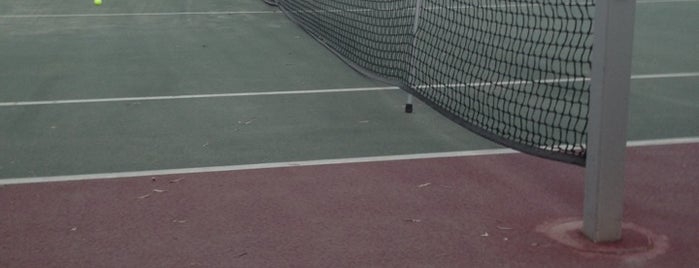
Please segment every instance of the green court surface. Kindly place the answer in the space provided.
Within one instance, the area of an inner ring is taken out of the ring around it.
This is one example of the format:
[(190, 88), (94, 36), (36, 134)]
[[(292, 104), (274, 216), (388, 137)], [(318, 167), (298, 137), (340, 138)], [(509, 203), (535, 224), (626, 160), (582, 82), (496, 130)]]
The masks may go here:
[[(0, 2), (0, 178), (15, 178), (137, 171), (405, 154), (475, 150), (499, 147), (452, 123), (418, 102), (415, 114), (402, 113), (405, 94), (395, 88), (368, 89), (387, 86), (359, 75), (274, 9), (257, 0), (220, 1), (214, 0), (172, 0), (166, 1), (106, 0), (100, 8), (87, 1), (26, 1), (11, 0)], [(699, 136), (699, 27), (699, 1), (638, 1), (631, 101), (629, 140), (645, 140)], [(201, 96), (201, 94), (252, 93), (246, 96)], [(57, 104), (30, 102), (74, 100), (78, 102)], [(332, 89), (355, 89), (359, 91), (323, 92)], [(143, 97), (181, 97), (149, 100)]]

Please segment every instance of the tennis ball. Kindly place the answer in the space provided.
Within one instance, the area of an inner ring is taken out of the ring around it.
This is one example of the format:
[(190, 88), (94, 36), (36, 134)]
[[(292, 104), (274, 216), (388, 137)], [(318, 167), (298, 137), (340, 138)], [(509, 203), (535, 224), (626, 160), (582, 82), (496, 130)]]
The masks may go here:
[(94, 0), (94, 4), (97, 6), (100, 6), (102, 4), (102, 0)]

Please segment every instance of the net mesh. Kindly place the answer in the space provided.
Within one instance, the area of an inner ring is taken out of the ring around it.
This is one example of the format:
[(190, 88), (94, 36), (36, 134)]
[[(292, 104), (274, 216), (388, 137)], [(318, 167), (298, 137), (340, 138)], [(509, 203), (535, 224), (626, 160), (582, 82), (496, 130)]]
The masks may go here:
[(479, 0), (277, 0), (278, 4), (285, 14), (351, 66), (370, 77), (400, 86), (455, 122), (487, 138), (509, 147), (542, 157), (584, 165), (589, 92), (590, 57), (592, 45), (593, 0), (538, 0), (516, 1)]

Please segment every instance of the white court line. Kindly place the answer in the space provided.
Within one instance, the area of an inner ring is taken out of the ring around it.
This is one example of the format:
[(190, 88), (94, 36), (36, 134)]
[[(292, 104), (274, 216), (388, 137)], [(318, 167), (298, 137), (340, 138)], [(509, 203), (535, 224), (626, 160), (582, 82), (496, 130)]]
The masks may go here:
[[(231, 93), (209, 94), (179, 95), (169, 96), (132, 97), (112, 98), (90, 99), (59, 100), (35, 101), (0, 102), (0, 107), (26, 106), (41, 105), (74, 104), (117, 102), (151, 101), (162, 100), (195, 99), (210, 98), (241, 97), (279, 95), (321, 94), (330, 93), (364, 92), (369, 91), (378, 91), (397, 90), (400, 88), (393, 86), (387, 87), (372, 87), (350, 88), (307, 90), (285, 91), (257, 92)], [(431, 87), (438, 88), (452, 86), (466, 86), (479, 87), (493, 85), (527, 84), (532, 83), (553, 83), (573, 81), (587, 80), (587, 78), (561, 78), (536, 81), (523, 81), (481, 82), (472, 83), (465, 85), (432, 85)], [(635, 75), (631, 76), (631, 80), (651, 79), (683, 78), (688, 77), (699, 77), (699, 72), (686, 72), (682, 73), (655, 74)], [(418, 86), (421, 88), (427, 87), (425, 86)]]
[[(75, 175), (0, 179), (0, 185), (6, 185), (73, 181), (95, 180), (140, 177), (172, 175), (180, 175), (198, 173), (223, 172), (231, 171), (252, 170), (294, 167), (314, 166), (379, 162), (428, 159), (494, 155), (513, 154), (518, 152), (511, 149), (488, 149), (484, 150), (461, 151), (449, 152), (397, 155), (369, 157), (365, 157), (334, 159), (269, 163), (206, 167), (174, 169), (142, 171), (108, 173)], [(686, 144), (699, 143), (699, 137), (688, 137), (682, 138), (630, 141), (626, 144), (630, 147)]]
[(662, 139), (650, 140), (645, 140), (631, 141), (627, 142), (627, 146), (632, 147), (656, 146), (665, 145), (671, 145), (686, 144), (699, 143), (699, 137), (685, 137), (681, 138)]
[[(143, 16), (175, 16), (198, 15), (235, 15), (258, 14), (281, 14), (282, 12), (278, 10), (272, 10), (268, 11), (260, 10), (257, 11), (253, 10), (251, 11), (213, 11), (191, 12), (156, 12), (134, 13), (98, 13), (76, 14), (34, 14), (0, 15), (0, 19), (11, 19), (34, 18), (68, 18), (91, 17), (120, 17)], [(675, 3), (699, 2), (699, 0), (638, 0), (636, 4), (652, 4)]]
[(159, 100), (197, 99), (206, 98), (240, 97), (255, 96), (278, 95), (320, 94), (331, 93), (341, 93), (352, 92), (373, 91), (396, 90), (400, 89), (397, 87), (365, 87), (361, 88), (352, 88), (330, 89), (308, 90), (284, 91), (257, 92), (237, 93), (204, 94), (186, 95), (162, 96), (138, 97), (111, 98), (93, 99), (60, 100), (44, 101), (36, 101), (8, 102), (0, 103), (0, 107), (15, 106), (48, 105), (57, 104), (76, 104), (91, 103), (114, 102), (152, 101)]
[(270, 11), (218, 11), (196, 12), (157, 12), (135, 13), (99, 13), (77, 14), (30, 14), (8, 15), (0, 15), (0, 18), (8, 19), (27, 18), (68, 18), (91, 17), (121, 17), (144, 16), (176, 16), (199, 15), (237, 15), (260, 14), (280, 14), (283, 12), (276, 10)]
[(695, 2), (699, 2), (699, 0), (637, 0), (637, 4), (654, 4), (673, 3), (682, 3)]
[(338, 164), (346, 164), (376, 162), (389, 161), (426, 159), (438, 158), (493, 155), (517, 153), (510, 149), (491, 149), (489, 150), (459, 151), (455, 152), (433, 153), (401, 155), (366, 157), (334, 159), (303, 161), (269, 163), (222, 166), (159, 170), (94, 174), (61, 176), (57, 176), (26, 178), (20, 178), (0, 179), (0, 185), (20, 184), (49, 182), (73, 181), (120, 178), (158, 176), (164, 175), (201, 173), (248, 170), (293, 167), (314, 166)]
[(656, 79), (677, 78), (698, 77), (699, 77), (699, 72), (684, 72), (680, 73), (676, 73), (658, 74), (633, 75), (632, 75), (631, 79), (633, 80), (652, 79)]

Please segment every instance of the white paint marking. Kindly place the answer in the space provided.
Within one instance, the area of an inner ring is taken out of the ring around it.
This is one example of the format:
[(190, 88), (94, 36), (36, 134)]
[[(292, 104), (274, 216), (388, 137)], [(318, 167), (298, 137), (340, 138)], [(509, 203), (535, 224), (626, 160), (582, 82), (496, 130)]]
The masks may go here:
[(682, 3), (699, 2), (699, 0), (638, 0), (637, 3), (638, 4), (654, 4), (673, 3)]
[(682, 73), (678, 73), (656, 74), (634, 75), (630, 76), (632, 80), (653, 79), (657, 79), (678, 78), (699, 77), (699, 72), (683, 72)]
[(699, 143), (699, 137), (684, 137), (682, 138), (659, 139), (653, 140), (647, 140), (631, 141), (627, 142), (627, 146), (632, 147), (656, 146), (669, 145), (688, 144)]
[(42, 101), (5, 102), (0, 104), (0, 107), (13, 106), (49, 105), (62, 104), (76, 104), (91, 103), (114, 102), (127, 102), (144, 101), (167, 100), (190, 99), (212, 98), (235, 97), (260, 96), (275, 95), (288, 95), (311, 94), (340, 93), (354, 92), (373, 91), (398, 90), (398, 87), (363, 87), (361, 88), (349, 88), (331, 89), (309, 90), (283, 91), (259, 92), (233, 93), (207, 94), (184, 95), (164, 96), (133, 97), (115, 98), (91, 99), (62, 100)]
[(136, 13), (103, 13), (81, 14), (31, 14), (9, 15), (0, 15), (0, 18), (8, 19), (27, 18), (68, 18), (91, 17), (123, 17), (146, 16), (179, 16), (202, 15), (237, 15), (260, 14), (280, 14), (281, 11), (276, 10), (274, 11), (220, 11), (198, 12), (158, 12)]
[[(400, 88), (393, 86), (387, 87), (367, 87), (351, 88), (329, 89), (307, 90), (283, 91), (230, 93), (210, 94), (180, 95), (166, 96), (131, 97), (115, 98), (89, 99), (62, 100), (34, 101), (1, 102), (0, 107), (25, 106), (42, 105), (75, 104), (114, 102), (127, 102), (146, 101), (167, 100), (190, 99), (212, 98), (235, 97), (267, 96), (272, 95), (288, 95), (311, 94), (340, 93), (355, 92), (378, 91), (397, 90)], [(489, 82), (480, 82), (465, 84), (461, 84), (418, 86), (418, 88), (425, 88), (430, 87), (434, 88), (455, 87), (462, 87), (466, 86), (475, 87), (482, 87), (494, 85), (508, 85), (521, 84), (544, 83), (560, 83), (590, 80), (587, 78), (560, 78), (535, 81), (511, 81)], [(688, 77), (699, 77), (699, 72), (685, 72), (681, 73), (655, 74), (637, 75), (630, 77), (634, 80), (651, 79), (685, 78)]]
[(0, 185), (52, 182), (104, 179), (158, 176), (176, 174), (185, 174), (234, 171), (279, 168), (328, 165), (339, 164), (346, 164), (389, 161), (426, 159), (454, 157), (479, 156), (516, 153), (516, 151), (509, 149), (491, 149), (487, 150), (463, 151), (452, 152), (434, 153), (399, 155), (335, 159), (285, 162), (253, 164), (194, 168), (159, 170), (94, 174), (44, 177), (0, 179)]
[[(297, 167), (363, 163), (414, 160), (460, 157), (483, 156), (493, 155), (514, 154), (519, 152), (511, 149), (487, 149), (481, 150), (433, 153), (398, 155), (334, 159), (303, 161), (268, 163), (192, 168), (158, 170), (94, 174), (59, 176), (0, 179), (0, 185), (5, 185), (39, 183), (94, 180), (157, 176), (183, 174), (204, 173), (267, 169)], [(659, 139), (653, 140), (631, 141), (626, 144), (630, 147), (688, 144), (699, 143), (699, 137), (687, 137), (685, 138)]]
[[(213, 11), (191, 12), (154, 12), (132, 13), (99, 13), (77, 14), (22, 14), (12, 15), (8, 14), (4, 15), (0, 15), (0, 19), (11, 19), (34, 18), (68, 18), (91, 17), (122, 17), (145, 16), (170, 16), (203, 15), (236, 15), (259, 14), (281, 14), (282, 12), (278, 10), (253, 10), (249, 11)], [(636, 4), (652, 4), (675, 3), (692, 3), (699, 2), (699, 0), (638, 0)], [(510, 6), (514, 7), (523, 6), (530, 6), (534, 4), (513, 4), (509, 5), (486, 6), (487, 7)], [(358, 9), (356, 10), (348, 10), (351, 11), (369, 11), (367, 10)], [(309, 12), (329, 12), (326, 10), (324, 11), (306, 11)], [(464, 8), (458, 6), (453, 8)]]

